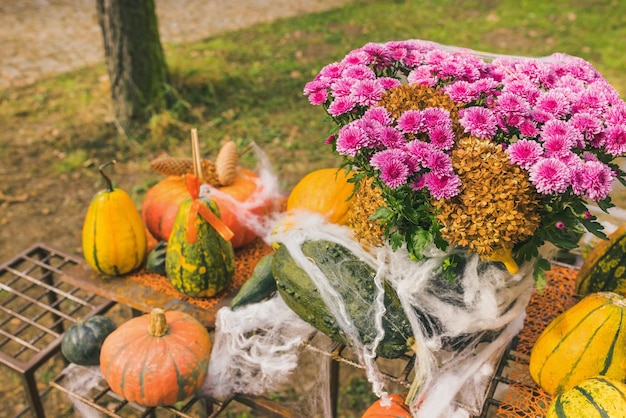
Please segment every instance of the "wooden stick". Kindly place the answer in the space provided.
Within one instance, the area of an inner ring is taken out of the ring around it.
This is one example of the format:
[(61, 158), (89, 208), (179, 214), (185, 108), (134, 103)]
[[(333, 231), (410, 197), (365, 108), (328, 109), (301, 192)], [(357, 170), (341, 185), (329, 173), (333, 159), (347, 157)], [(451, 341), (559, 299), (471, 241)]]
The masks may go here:
[(197, 129), (193, 128), (191, 131), (192, 158), (194, 175), (200, 179), (202, 178), (202, 170), (200, 154), (199, 147)]

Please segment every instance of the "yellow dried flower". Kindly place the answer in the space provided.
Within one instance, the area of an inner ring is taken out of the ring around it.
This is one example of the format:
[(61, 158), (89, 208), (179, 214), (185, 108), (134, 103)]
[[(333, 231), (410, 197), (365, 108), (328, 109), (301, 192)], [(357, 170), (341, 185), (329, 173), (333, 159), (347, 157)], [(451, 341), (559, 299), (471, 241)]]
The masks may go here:
[(373, 178), (366, 178), (361, 181), (357, 190), (350, 200), (350, 205), (348, 211), (348, 217), (347, 224), (354, 232), (355, 238), (361, 243), (375, 246), (382, 245), (384, 238), (384, 231), (379, 222), (368, 218), (381, 207), (386, 206), (381, 190), (373, 184)]
[(437, 210), (437, 219), (442, 226), (441, 234), (451, 244), (464, 247), (486, 258), (497, 250), (504, 248), (509, 248), (533, 235), (540, 223), (539, 206), (539, 197), (523, 170), (509, 162), (507, 155), (500, 145), (493, 142), (472, 137), (467, 137), (459, 140), (451, 156), (453, 167), (462, 184), (460, 193), (451, 199), (437, 199), (432, 202)]

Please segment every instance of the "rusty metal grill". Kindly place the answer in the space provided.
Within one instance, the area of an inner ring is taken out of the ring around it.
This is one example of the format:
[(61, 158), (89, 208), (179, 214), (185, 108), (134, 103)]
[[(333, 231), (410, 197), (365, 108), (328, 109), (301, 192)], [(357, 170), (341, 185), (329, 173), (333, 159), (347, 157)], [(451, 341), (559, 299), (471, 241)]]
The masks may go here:
[(60, 351), (60, 346), (64, 330), (82, 318), (105, 312), (115, 303), (64, 283), (59, 278), (64, 270), (79, 263), (80, 259), (68, 255), (42, 244), (36, 244), (0, 266), (0, 363), (8, 367), (20, 375), (23, 383), (27, 402), (35, 416), (44, 417), (44, 411), (35, 379), (35, 371)]
[[(261, 397), (234, 395), (222, 401), (209, 397), (195, 397), (174, 406), (156, 407), (145, 407), (127, 401), (114, 393), (110, 388), (97, 370), (80, 366), (70, 365), (49, 384), (53, 387), (69, 396), (77, 409), (85, 407), (92, 411), (97, 411), (113, 418), (136, 417), (175, 417), (188, 418), (225, 416), (232, 406), (239, 404), (239, 413), (242, 407), (247, 408), (268, 417), (277, 417), (292, 418), (296, 416), (277, 402)], [(73, 388), (72, 379), (74, 374), (82, 376), (91, 375), (95, 383), (87, 387)]]

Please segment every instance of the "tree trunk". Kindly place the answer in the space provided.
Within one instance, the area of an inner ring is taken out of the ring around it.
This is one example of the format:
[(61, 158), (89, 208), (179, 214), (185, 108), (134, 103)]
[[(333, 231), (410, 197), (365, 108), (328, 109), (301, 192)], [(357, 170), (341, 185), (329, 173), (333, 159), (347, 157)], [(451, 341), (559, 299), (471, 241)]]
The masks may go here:
[(97, 0), (97, 10), (99, 23), (103, 34), (106, 63), (110, 80), (114, 114), (120, 126), (125, 130), (137, 123), (142, 124), (149, 120), (151, 114), (161, 111), (166, 107), (168, 77), (167, 68), (159, 34), (154, 0)]

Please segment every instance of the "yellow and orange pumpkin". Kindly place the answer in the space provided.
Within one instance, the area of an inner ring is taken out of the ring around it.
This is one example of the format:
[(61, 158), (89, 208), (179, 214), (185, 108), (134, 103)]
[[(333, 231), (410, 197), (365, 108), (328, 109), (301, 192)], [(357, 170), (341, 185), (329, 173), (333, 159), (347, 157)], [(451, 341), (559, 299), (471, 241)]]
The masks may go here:
[[(179, 206), (189, 195), (185, 183), (184, 176), (168, 176), (149, 189), (142, 204), (142, 217), (149, 232), (158, 240), (167, 241), (171, 233)], [(250, 243), (257, 237), (256, 233), (240, 221), (239, 205), (261, 192), (262, 185), (258, 175), (252, 171), (240, 168), (232, 184), (217, 189), (232, 200), (218, 194), (211, 195), (211, 199), (216, 203), (219, 208), (222, 220), (234, 234), (231, 243), (234, 248), (238, 248)], [(259, 204), (250, 210), (254, 215), (260, 215), (270, 212), (275, 204), (270, 197), (260, 199)]]
[(193, 317), (181, 311), (166, 311), (156, 308), (148, 314), (133, 318), (123, 324), (107, 336), (103, 343), (100, 355), (100, 365), (103, 376), (112, 391), (131, 402), (150, 407), (172, 405), (193, 395), (201, 386), (206, 376), (210, 357), (211, 343), (208, 331)]

